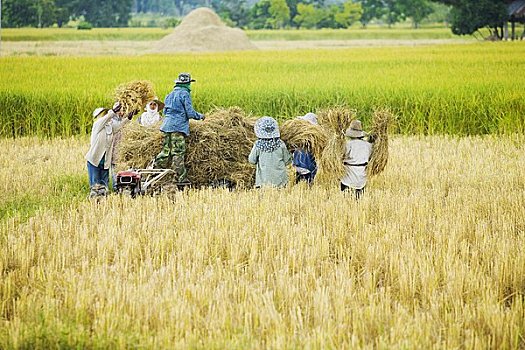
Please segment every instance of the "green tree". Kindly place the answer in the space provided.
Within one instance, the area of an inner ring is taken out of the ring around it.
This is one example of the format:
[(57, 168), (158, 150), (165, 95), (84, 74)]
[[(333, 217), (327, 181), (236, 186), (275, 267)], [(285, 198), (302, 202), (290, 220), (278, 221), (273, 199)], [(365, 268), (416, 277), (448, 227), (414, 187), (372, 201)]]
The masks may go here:
[(360, 1), (363, 11), (360, 21), (365, 28), (371, 20), (381, 18), (385, 13), (384, 5), (382, 0), (362, 0)]
[(271, 17), (271, 23), (273, 28), (282, 28), (289, 22), (290, 18), (290, 10), (285, 0), (270, 0), (269, 13)]
[(343, 5), (342, 11), (336, 14), (334, 19), (336, 23), (337, 23), (343, 28), (347, 28), (360, 19), (363, 13), (363, 9), (361, 3), (355, 3), (351, 1), (346, 1)]
[(3, 0), (2, 5), (3, 23), (9, 27), (21, 27), (25, 26), (42, 27), (47, 27), (52, 25), (57, 22), (57, 13), (58, 9), (53, 0)]
[(405, 16), (411, 18), (414, 28), (419, 28), (421, 21), (433, 12), (433, 8), (429, 0), (400, 0), (400, 6), (402, 11)]
[(452, 33), (460, 35), (470, 35), (485, 27), (489, 29), (493, 37), (499, 39), (503, 38), (503, 26), (508, 18), (507, 7), (509, 0), (479, 0), (475, 2), (467, 0), (437, 0), (440, 2), (452, 6), (451, 15), (451, 21)]
[(297, 6), (297, 15), (293, 19), (294, 22), (298, 24), (302, 28), (306, 28), (310, 29), (312, 28), (316, 28), (323, 18), (324, 14), (322, 10), (315, 8), (313, 4), (307, 4), (299, 3)]
[(250, 20), (248, 26), (249, 27), (255, 29), (260, 29), (267, 28), (269, 25), (270, 14), (269, 12), (270, 4), (270, 0), (261, 0), (252, 7), (249, 13)]
[(405, 19), (403, 12), (403, 7), (399, 0), (383, 0), (384, 10), (384, 17), (389, 27), (398, 22)]

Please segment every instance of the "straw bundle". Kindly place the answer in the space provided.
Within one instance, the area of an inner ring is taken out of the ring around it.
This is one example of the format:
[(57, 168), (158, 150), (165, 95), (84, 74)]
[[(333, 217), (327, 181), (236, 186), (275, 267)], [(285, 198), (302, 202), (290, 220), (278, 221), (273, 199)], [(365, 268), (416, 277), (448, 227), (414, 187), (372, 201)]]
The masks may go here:
[(298, 118), (286, 121), (281, 125), (280, 130), (281, 138), (290, 150), (303, 149), (313, 154), (317, 158), (321, 157), (322, 152), (326, 145), (328, 138), (328, 136), (325, 129), (318, 125), (313, 124), (305, 120), (297, 119)]
[[(187, 139), (187, 150), (185, 162), (188, 170), (188, 178), (195, 187), (206, 186), (216, 181), (223, 180), (228, 180), (240, 188), (248, 188), (253, 186), (255, 170), (254, 166), (248, 163), (247, 158), (256, 139), (253, 129), (254, 120), (246, 116), (242, 109), (235, 107), (225, 109), (218, 109), (209, 113), (205, 121), (190, 121), (191, 134)], [(138, 168), (143, 168), (161, 151), (163, 139), (163, 134), (158, 130), (158, 126), (146, 128), (134, 123), (124, 129), (120, 149), (121, 168), (133, 167)]]
[(367, 167), (368, 176), (373, 176), (382, 172), (386, 167), (388, 159), (388, 127), (393, 122), (394, 118), (391, 112), (387, 109), (378, 109), (373, 112), (372, 126), (369, 139), (374, 141), (372, 148), (372, 151), (369, 163)]
[(325, 130), (328, 136), (326, 146), (322, 152), (321, 156), (318, 160), (319, 171), (316, 177), (316, 183), (326, 186), (332, 187), (336, 185), (345, 174), (345, 169), (343, 163), (343, 159), (345, 152), (345, 138), (344, 133), (349, 126), (355, 115), (355, 111), (342, 107), (337, 107), (321, 111), (318, 115), (318, 119), (320, 124)]
[(120, 102), (123, 106), (124, 114), (132, 111), (139, 111), (143, 110), (147, 103), (155, 97), (152, 83), (148, 81), (142, 80), (137, 80), (122, 84), (117, 87), (114, 93), (115, 100)]

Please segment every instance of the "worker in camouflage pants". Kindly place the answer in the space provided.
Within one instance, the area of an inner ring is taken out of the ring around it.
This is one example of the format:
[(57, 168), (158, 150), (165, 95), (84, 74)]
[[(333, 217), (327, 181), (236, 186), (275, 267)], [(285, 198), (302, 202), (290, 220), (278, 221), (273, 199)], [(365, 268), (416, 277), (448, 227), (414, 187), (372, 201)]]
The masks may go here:
[(174, 170), (176, 174), (175, 183), (188, 183), (186, 176), (187, 172), (184, 161), (186, 150), (186, 143), (185, 139), (189, 134), (189, 119), (202, 120), (206, 119), (204, 115), (195, 111), (193, 107), (190, 94), (191, 90), (190, 86), (191, 82), (195, 82), (189, 73), (180, 73), (175, 83), (174, 90), (166, 97), (164, 111), (164, 121), (160, 129), (165, 134), (162, 151), (155, 157), (155, 168), (170, 168)]
[(176, 182), (182, 183), (186, 181), (187, 171), (185, 167), (185, 157), (186, 147), (185, 136), (181, 133), (176, 132), (172, 133), (165, 133), (162, 150), (156, 157), (155, 160), (156, 168), (171, 168), (176, 172), (177, 176)]

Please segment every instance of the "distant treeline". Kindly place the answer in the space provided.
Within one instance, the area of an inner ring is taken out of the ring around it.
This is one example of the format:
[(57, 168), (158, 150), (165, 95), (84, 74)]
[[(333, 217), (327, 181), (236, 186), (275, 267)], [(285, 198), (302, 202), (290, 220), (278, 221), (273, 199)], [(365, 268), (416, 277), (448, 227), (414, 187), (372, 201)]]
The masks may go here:
[[(474, 2), (470, 0), (288, 0), (105, 0), (3, 0), (2, 5), (2, 27), (47, 27), (55, 25), (60, 27), (72, 20), (83, 21), (84, 27), (119, 27), (144, 25), (141, 21), (133, 21), (132, 18), (150, 17), (146, 25), (159, 26), (154, 18), (162, 18), (170, 25), (176, 25), (180, 18), (196, 7), (207, 6), (213, 8), (229, 25), (251, 29), (309, 28), (346, 28), (358, 22), (365, 27), (371, 22), (379, 22), (389, 26), (401, 21), (410, 20), (416, 29), (425, 20), (450, 23), (454, 34), (471, 34), (483, 27), (495, 28), (502, 27), (507, 18), (507, 5), (512, 0), (481, 0)], [(171, 17), (170, 21), (165, 20)]]

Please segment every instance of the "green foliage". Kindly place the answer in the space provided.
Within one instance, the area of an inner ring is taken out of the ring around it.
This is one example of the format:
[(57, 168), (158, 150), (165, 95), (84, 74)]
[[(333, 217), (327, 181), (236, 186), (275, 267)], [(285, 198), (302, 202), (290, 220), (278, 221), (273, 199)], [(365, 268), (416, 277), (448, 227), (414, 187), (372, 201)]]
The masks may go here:
[(404, 15), (412, 19), (414, 28), (418, 28), (421, 22), (429, 15), (433, 12), (433, 8), (429, 0), (402, 0), (401, 4)]
[(77, 27), (78, 30), (91, 30), (92, 28), (92, 24), (86, 21), (83, 21), (79, 23)]
[(505, 0), (481, 0), (474, 2), (466, 0), (436, 0), (452, 6), (451, 17), (452, 32), (458, 35), (469, 35), (485, 27), (489, 28), (492, 36), (501, 39), (503, 36), (503, 23), (508, 19), (507, 6), (509, 1)]
[(0, 58), (0, 67), (0, 136), (17, 137), (24, 135), (37, 135), (42, 137), (67, 136), (79, 134), (88, 135), (92, 124), (91, 111), (98, 106), (111, 106), (113, 89), (120, 83), (136, 79), (146, 79), (153, 82), (158, 96), (162, 98), (171, 90), (173, 78), (181, 71), (189, 70), (198, 80), (193, 89), (195, 108), (206, 113), (215, 106), (239, 106), (256, 116), (269, 115), (283, 119), (303, 114), (307, 111), (339, 105), (346, 105), (359, 110), (359, 114), (366, 120), (375, 106), (389, 107), (400, 116), (397, 131), (402, 133), (431, 134), (481, 134), (497, 132), (525, 132), (525, 102), (520, 88), (525, 84), (525, 78), (515, 73), (524, 70), (525, 47), (517, 43), (503, 46), (483, 44), (391, 49), (387, 48), (339, 50), (335, 56), (333, 50), (301, 50), (286, 52), (252, 52), (197, 55), (193, 54), (178, 55), (175, 63), (167, 56), (78, 58), (48, 57)]
[(355, 3), (351, 1), (346, 1), (343, 5), (342, 11), (336, 14), (334, 19), (336, 23), (337, 23), (343, 28), (347, 28), (360, 19), (363, 13), (362, 5), (358, 3)]
[(272, 27), (277, 29), (278, 28), (282, 28), (289, 22), (290, 18), (290, 11), (287, 4), (285, 0), (270, 0), (270, 5), (268, 11), (271, 17), (270, 21)]
[(314, 7), (314, 5), (310, 4), (307, 5), (300, 2), (297, 6), (297, 15), (292, 20), (300, 27), (309, 29), (316, 28), (318, 24), (323, 19), (324, 15), (323, 11)]

